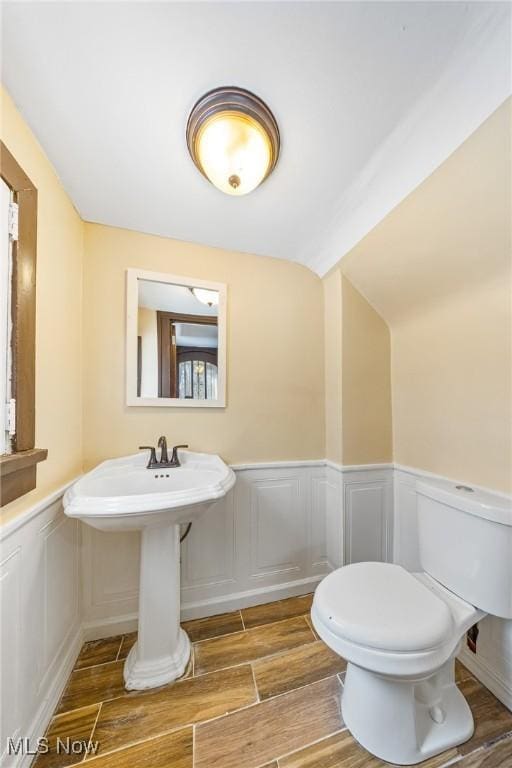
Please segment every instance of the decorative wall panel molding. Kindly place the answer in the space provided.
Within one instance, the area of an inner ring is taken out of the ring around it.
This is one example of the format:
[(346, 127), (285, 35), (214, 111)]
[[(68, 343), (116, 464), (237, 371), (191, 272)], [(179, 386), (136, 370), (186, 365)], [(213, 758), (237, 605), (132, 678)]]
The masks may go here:
[[(311, 591), (325, 574), (344, 563), (367, 559), (392, 559), (392, 533), (393, 471), (391, 465), (344, 467), (326, 462), (302, 462), (234, 466), (238, 481), (230, 493), (194, 524), (182, 548), (182, 618), (187, 619), (208, 615)], [(85, 635), (90, 639), (136, 628), (138, 572), (138, 534), (104, 534), (83, 526), (83, 612)]]
[(292, 470), (264, 477), (253, 477), (241, 476), (240, 484), (248, 483), (249, 505), (242, 513), (248, 513), (248, 524), (247, 528), (250, 558), (249, 579), (258, 580), (266, 576), (292, 579), (296, 574), (304, 573), (309, 549), (305, 527), (305, 509), (304, 490), (301, 486), (300, 475)]
[[(203, 616), (311, 591), (323, 576), (342, 562), (342, 518), (341, 483), (339, 473), (325, 468), (325, 462), (293, 462), (235, 467), (237, 482), (233, 490), (194, 524), (182, 548), (182, 615), (184, 619)], [(89, 639), (113, 633), (118, 625), (124, 631), (136, 627), (138, 571), (138, 534), (105, 534), (83, 528), (83, 581), (85, 634)]]
[(1, 667), (1, 704), (0, 708), (1, 764), (9, 764), (5, 756), (6, 738), (10, 735), (14, 740), (22, 736), (21, 729), (23, 725), (23, 713), (21, 709), (21, 681), (20, 677), (22, 658), (20, 650), (23, 646), (23, 632), (21, 606), (22, 602), (21, 591), (21, 549), (18, 545), (8, 554), (4, 557), (3, 552), (0, 567), (0, 597), (1, 619), (0, 631)]
[(139, 532), (124, 532), (114, 533), (99, 531), (81, 523), (82, 598), (83, 602), (83, 617), (86, 623), (101, 620), (115, 615), (119, 616), (137, 612), (139, 579), (140, 537)]
[(394, 470), (394, 522), (393, 561), (401, 565), (411, 572), (420, 571), (421, 567), (419, 555), (418, 528), (416, 500), (416, 477), (410, 473), (399, 470)]
[(205, 589), (209, 590), (208, 597), (213, 597), (224, 592), (236, 583), (235, 512), (235, 494), (231, 493), (215, 503), (201, 520), (201, 526), (194, 524), (182, 546), (182, 565), (181, 569), (182, 589), (182, 600), (189, 602), (200, 600)]
[(0, 694), (1, 729), (0, 734), (0, 764), (6, 768), (29, 765), (32, 755), (8, 754), (9, 739), (28, 737), (34, 740), (43, 735), (82, 644), (81, 612), (79, 582), (80, 578), (79, 523), (64, 517), (61, 500), (63, 488), (60, 492), (0, 530), (0, 603), (2, 612), (0, 634), (2, 682)]
[(336, 567), (336, 562), (340, 559), (335, 557), (333, 561), (329, 561), (327, 499), (328, 487), (325, 470), (311, 475), (311, 514), (309, 518), (309, 537), (311, 548), (311, 571), (323, 574), (328, 570)]
[(344, 540), (344, 564), (366, 561), (392, 561), (393, 505), (393, 470), (388, 468), (376, 469), (346, 468), (343, 473)]

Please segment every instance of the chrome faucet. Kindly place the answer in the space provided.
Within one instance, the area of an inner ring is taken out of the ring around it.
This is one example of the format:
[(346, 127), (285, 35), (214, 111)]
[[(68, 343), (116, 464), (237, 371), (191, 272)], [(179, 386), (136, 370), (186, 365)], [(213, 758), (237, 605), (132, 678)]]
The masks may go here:
[(163, 468), (172, 468), (179, 467), (180, 463), (178, 455), (178, 449), (183, 448), (188, 448), (188, 445), (177, 445), (172, 448), (172, 453), (170, 461), (168, 455), (167, 441), (165, 436), (161, 436), (158, 441), (158, 446), (161, 450), (160, 455), (160, 460), (157, 459), (155, 446), (139, 446), (140, 450), (150, 450), (150, 457), (147, 466), (148, 469)]

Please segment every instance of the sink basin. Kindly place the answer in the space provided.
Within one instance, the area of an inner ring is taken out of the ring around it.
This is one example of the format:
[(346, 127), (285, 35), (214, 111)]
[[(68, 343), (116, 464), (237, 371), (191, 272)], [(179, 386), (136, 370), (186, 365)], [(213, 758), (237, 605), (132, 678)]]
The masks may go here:
[(64, 505), (67, 516), (78, 518), (96, 528), (108, 531), (125, 530), (139, 530), (149, 526), (156, 526), (185, 523), (198, 518), (215, 500), (223, 497), (235, 483), (235, 474), (217, 455), (179, 451), (181, 466), (167, 469), (146, 469), (147, 455), (140, 454), (105, 461), (74, 484), (64, 495)]
[(181, 467), (146, 469), (147, 455), (141, 454), (106, 461), (78, 480), (64, 495), (64, 511), (69, 516), (104, 531), (120, 531), (141, 530), (141, 558), (139, 600), (138, 639), (125, 661), (124, 676), (126, 688), (138, 690), (159, 686), (176, 679), (184, 673), (190, 657), (190, 642), (180, 623), (180, 524), (194, 521), (233, 487), (235, 480), (234, 472), (217, 455), (179, 451)]

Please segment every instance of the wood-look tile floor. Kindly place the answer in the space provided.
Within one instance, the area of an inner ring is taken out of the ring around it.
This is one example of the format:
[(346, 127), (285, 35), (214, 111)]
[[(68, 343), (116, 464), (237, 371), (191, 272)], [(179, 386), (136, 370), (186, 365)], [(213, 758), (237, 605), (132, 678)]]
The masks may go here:
[[(79, 764), (86, 768), (383, 768), (387, 765), (364, 750), (344, 727), (339, 706), (346, 663), (327, 648), (314, 632), (308, 619), (312, 596), (306, 595), (183, 624), (193, 644), (192, 659), (184, 676), (174, 683), (144, 692), (126, 692), (123, 683), (123, 663), (137, 636), (133, 633), (84, 644), (47, 733), (50, 752), (37, 756), (33, 768), (64, 768)], [(475, 719), (475, 733), (468, 742), (422, 764), (420, 768), (440, 768), (453, 765), (459, 768), (512, 768), (512, 714), (457, 661), (456, 680), (467, 699)], [(56, 750), (58, 739), (85, 745), (82, 751), (71, 756)]]

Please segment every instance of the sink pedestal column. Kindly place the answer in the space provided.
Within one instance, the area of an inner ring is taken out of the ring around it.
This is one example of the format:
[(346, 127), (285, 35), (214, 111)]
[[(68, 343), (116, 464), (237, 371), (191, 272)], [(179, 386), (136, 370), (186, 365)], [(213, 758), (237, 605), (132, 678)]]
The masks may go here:
[(142, 530), (139, 603), (138, 639), (126, 659), (124, 670), (125, 685), (129, 691), (157, 687), (183, 676), (190, 657), (190, 643), (187, 635), (180, 627), (180, 526), (175, 524), (166, 527), (147, 527)]

